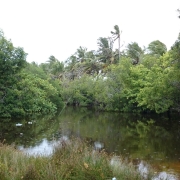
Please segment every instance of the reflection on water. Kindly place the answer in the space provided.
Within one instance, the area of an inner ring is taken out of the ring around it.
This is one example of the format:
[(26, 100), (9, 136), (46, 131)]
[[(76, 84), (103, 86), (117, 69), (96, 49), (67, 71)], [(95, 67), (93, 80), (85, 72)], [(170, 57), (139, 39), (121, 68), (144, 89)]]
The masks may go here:
[(27, 148), (25, 148), (22, 146), (18, 146), (18, 149), (23, 150), (24, 150), (24, 152), (30, 155), (48, 155), (52, 154), (54, 145), (55, 145), (53, 141), (49, 141), (46, 139), (42, 139), (42, 141), (38, 146), (38, 144), (35, 146), (31, 146)]
[[(50, 115), (42, 117), (37, 117), (35, 116), (28, 119), (16, 120), (12, 121), (4, 120), (6, 121), (0, 120), (0, 141), (7, 140), (5, 141), (9, 144), (15, 143), (19, 149), (21, 149), (30, 154), (39, 153), (48, 155), (52, 153), (54, 145), (55, 146), (63, 141), (67, 141), (71, 137), (78, 137), (89, 142), (97, 150), (105, 149), (109, 153), (114, 152), (118, 155), (121, 154), (136, 164), (140, 164), (142, 160), (151, 164), (157, 171), (180, 174), (180, 123), (178, 117), (174, 116), (170, 119), (165, 116), (158, 116), (126, 114), (98, 112), (84, 108), (66, 108), (61, 114), (54, 117)], [(21, 124), (21, 126), (16, 126), (17, 124)]]
[(53, 153), (54, 147), (59, 146), (63, 144), (63, 142), (67, 143), (69, 140), (70, 139), (66, 136), (62, 136), (60, 139), (56, 140), (48, 141), (46, 138), (42, 139), (42, 143), (41, 141), (40, 143), (35, 145), (36, 146), (32, 146), (25, 148), (22, 146), (18, 146), (16, 147), (20, 150), (23, 150), (26, 154), (31, 155), (51, 155)]
[(95, 140), (94, 145), (95, 150), (102, 150), (104, 147), (104, 143), (97, 141), (96, 142)]

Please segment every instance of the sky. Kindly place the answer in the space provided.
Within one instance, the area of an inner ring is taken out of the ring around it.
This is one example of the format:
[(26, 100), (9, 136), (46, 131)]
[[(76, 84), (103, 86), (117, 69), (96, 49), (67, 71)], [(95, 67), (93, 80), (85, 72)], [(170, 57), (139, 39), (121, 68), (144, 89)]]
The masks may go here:
[[(97, 50), (97, 39), (100, 37), (109, 37), (113, 28), (117, 24), (122, 32), (121, 37), (121, 43), (124, 49), (128, 43), (137, 42), (141, 47), (145, 46), (147, 47), (149, 43), (155, 40), (159, 40), (165, 44), (169, 50), (177, 38), (180, 31), (180, 19), (178, 19), (178, 14), (176, 10), (180, 7), (180, 0), (0, 0), (0, 4), (1, 8), (0, 13), (0, 29), (3, 30), (4, 34), (7, 39), (11, 39), (15, 47), (23, 47), (25, 52), (28, 53), (27, 60), (29, 62), (35, 62), (39, 64), (46, 62), (51, 55), (55, 56), (60, 61), (64, 61), (73, 54), (74, 54), (79, 46), (85, 47), (89, 50)], [(114, 45), (116, 48), (117, 44)]]

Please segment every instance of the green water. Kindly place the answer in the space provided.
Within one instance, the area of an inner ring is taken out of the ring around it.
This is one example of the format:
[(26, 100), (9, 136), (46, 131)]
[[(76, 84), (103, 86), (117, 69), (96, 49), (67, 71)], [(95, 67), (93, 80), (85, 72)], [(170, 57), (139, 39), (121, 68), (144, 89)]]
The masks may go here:
[[(139, 163), (143, 160), (149, 163), (159, 171), (165, 171), (174, 174), (180, 174), (180, 119), (178, 115), (172, 115), (171, 118), (165, 116), (141, 115), (118, 113), (96, 112), (92, 110), (88, 110), (85, 108), (76, 108), (68, 107), (56, 116), (50, 115), (39, 117), (35, 116), (28, 119), (14, 120), (0, 120), (0, 142), (4, 141), (8, 144), (15, 144), (16, 147), (30, 154), (38, 153), (43, 154), (51, 154), (55, 145), (63, 140), (67, 140), (73, 137), (78, 137), (89, 142), (96, 149), (104, 149), (109, 153), (113, 152), (135, 163)], [(16, 126), (17, 123), (21, 123), (23, 126)]]

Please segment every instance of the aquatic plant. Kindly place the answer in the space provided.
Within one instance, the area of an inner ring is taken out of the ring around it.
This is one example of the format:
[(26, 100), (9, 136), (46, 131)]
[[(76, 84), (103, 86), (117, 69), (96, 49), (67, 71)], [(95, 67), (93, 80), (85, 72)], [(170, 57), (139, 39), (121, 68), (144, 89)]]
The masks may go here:
[[(143, 179), (140, 173), (133, 164), (125, 161), (121, 158), (114, 155), (108, 155), (103, 149), (101, 152), (94, 150), (89, 146), (87, 144), (77, 139), (67, 143), (62, 142), (54, 148), (54, 153), (50, 156), (42, 156), (44, 155), (32, 156), (28, 155), (16, 149), (11, 146), (0, 144), (0, 174), (1, 180), (17, 180), (22, 179), (31, 180), (42, 180), (46, 179), (63, 180), (69, 180), (73, 179), (84, 180), (86, 179), (91, 180), (104, 180), (111, 179), (115, 176), (117, 180), (123, 179), (130, 180), (136, 179), (137, 180)], [(149, 175), (147, 179), (149, 179)]]

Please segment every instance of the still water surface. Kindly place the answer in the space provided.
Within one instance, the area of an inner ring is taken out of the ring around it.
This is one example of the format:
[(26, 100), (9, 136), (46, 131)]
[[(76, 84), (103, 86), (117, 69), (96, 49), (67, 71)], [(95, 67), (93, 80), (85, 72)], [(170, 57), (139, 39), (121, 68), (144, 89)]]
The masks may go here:
[(139, 163), (143, 161), (147, 162), (153, 166), (156, 170), (160, 172), (164, 171), (180, 177), (180, 119), (178, 115), (174, 115), (170, 118), (166, 116), (138, 115), (133, 114), (98, 112), (84, 108), (76, 108), (68, 107), (56, 116), (49, 115), (41, 117), (34, 116), (27, 120), (26, 119), (10, 121), (8, 120), (0, 120), (0, 139), (1, 143), (5, 139), (7, 144), (15, 144), (20, 149), (30, 154), (34, 154), (38, 153), (47, 155), (52, 153), (54, 146), (61, 141), (67, 141), (72, 137), (78, 137), (84, 140), (88, 140), (93, 145), (95, 149), (104, 149), (109, 153), (115, 152), (118, 155), (122, 155), (135, 163)]

